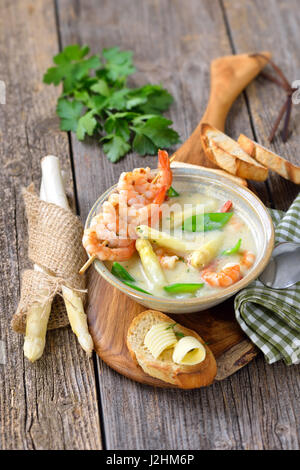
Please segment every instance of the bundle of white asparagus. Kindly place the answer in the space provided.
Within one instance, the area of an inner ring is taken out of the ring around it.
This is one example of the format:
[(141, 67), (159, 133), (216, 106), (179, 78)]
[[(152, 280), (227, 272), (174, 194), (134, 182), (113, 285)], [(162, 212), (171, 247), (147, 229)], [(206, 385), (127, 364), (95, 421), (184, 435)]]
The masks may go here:
[[(44, 287), (42, 281), (38, 286), (38, 292), (33, 293), (34, 302), (26, 307), (26, 326), (24, 348), (24, 354), (32, 363), (41, 357), (43, 353), (45, 345), (47, 328), (51, 310), (52, 302), (55, 294), (59, 293), (63, 298), (70, 326), (77, 337), (80, 344), (89, 356), (93, 349), (93, 342), (88, 330), (87, 319), (83, 305), (81, 290), (71, 286), (58, 276), (58, 272), (54, 272), (50, 261), (51, 270), (44, 265), (34, 264), (34, 271), (41, 276), (48, 277), (55, 287), (55, 292), (50, 295), (48, 290)], [(70, 211), (65, 191), (58, 157), (52, 156), (43, 157), (41, 164), (42, 172), (42, 180), (40, 192), (40, 199), (45, 202), (54, 204), (68, 211)], [(78, 273), (78, 266), (74, 266), (74, 270)], [(20, 303), (22, 303), (22, 294)], [(57, 243), (59, 246), (59, 239)]]

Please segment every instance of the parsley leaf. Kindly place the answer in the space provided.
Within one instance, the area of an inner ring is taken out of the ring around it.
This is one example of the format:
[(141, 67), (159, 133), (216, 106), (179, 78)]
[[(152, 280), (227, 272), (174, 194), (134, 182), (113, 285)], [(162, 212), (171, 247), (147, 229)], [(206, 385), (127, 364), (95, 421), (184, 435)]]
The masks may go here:
[(181, 338), (183, 338), (185, 335), (181, 332), (174, 331), (176, 337)]
[(174, 327), (178, 324), (176, 323), (172, 323), (174, 324), (170, 324), (166, 329), (166, 330), (171, 329), (173, 329), (173, 331), (176, 337), (179, 338), (183, 338), (185, 336), (182, 332), (178, 331), (175, 331)]
[(158, 152), (158, 148), (149, 138), (142, 134), (136, 134), (133, 141), (133, 149), (141, 155), (143, 156), (148, 154), (149, 155), (154, 155)]
[(110, 95), (110, 91), (108, 85), (106, 81), (102, 79), (99, 79), (98, 81), (91, 86), (91, 90), (104, 96), (107, 97)]
[(76, 131), (76, 135), (79, 141), (80, 140), (84, 140), (85, 134), (92, 136), (97, 125), (97, 121), (94, 117), (95, 111), (94, 112), (93, 110), (88, 112), (79, 119)]
[(84, 90), (80, 90), (78, 91), (74, 91), (74, 97), (77, 101), (81, 101), (86, 107), (91, 109), (97, 112), (99, 114), (101, 110), (107, 106), (107, 98), (102, 95), (93, 95), (88, 92), (89, 91)]
[(104, 141), (103, 149), (107, 156), (110, 161), (114, 163), (116, 162), (130, 150), (130, 145), (120, 136), (112, 134), (110, 134), (101, 139), (101, 141)]
[(147, 114), (159, 114), (164, 111), (165, 111), (169, 108), (173, 101), (173, 97), (169, 94), (167, 90), (163, 89), (160, 85), (146, 85), (140, 89), (143, 94), (147, 97), (147, 101), (143, 105), (139, 106), (139, 112)]
[(98, 56), (91, 56), (88, 60), (83, 58), (89, 53), (89, 49), (86, 45), (81, 48), (77, 45), (69, 45), (60, 53), (53, 58), (54, 63), (58, 66), (49, 68), (43, 79), (44, 83), (57, 85), (63, 80), (63, 89), (65, 93), (72, 91), (80, 80), (88, 73), (90, 69), (96, 69), (102, 65)]
[(113, 110), (113, 109), (120, 110), (126, 110), (127, 96), (129, 92), (129, 88), (123, 88), (112, 93), (108, 100), (107, 108)]
[(135, 69), (132, 62), (132, 57), (133, 53), (130, 51), (120, 51), (119, 47), (115, 47), (110, 49), (103, 49), (102, 53), (104, 58), (106, 59), (105, 69), (107, 77), (113, 82), (120, 78), (123, 78), (134, 73)]
[(61, 130), (68, 131), (76, 131), (77, 127), (78, 121), (80, 117), (83, 106), (80, 102), (76, 101), (69, 101), (63, 98), (59, 98), (57, 106), (57, 113), (61, 119), (60, 126)]
[(79, 45), (75, 44), (76, 45), (72, 45), (66, 46), (62, 52), (58, 54), (53, 58), (53, 62), (57, 64), (58, 65), (62, 65), (68, 63), (73, 60), (80, 60), (88, 54), (90, 50), (91, 49), (87, 46), (80, 47)]
[(129, 110), (133, 108), (142, 103), (144, 103), (148, 100), (144, 97), (134, 96), (133, 94), (129, 94), (128, 97), (126, 105), (126, 108)]
[(116, 47), (102, 50), (102, 56), (90, 55), (90, 47), (74, 44), (66, 47), (53, 58), (54, 65), (47, 70), (43, 79), (44, 83), (56, 85), (63, 84), (63, 90), (57, 104), (57, 113), (60, 118), (60, 130), (76, 132), (77, 140), (84, 140), (86, 136), (95, 136), (103, 146), (104, 151), (111, 162), (118, 162), (131, 148), (141, 155), (154, 154), (161, 148), (167, 148), (179, 142), (179, 135), (170, 127), (173, 122), (163, 117), (161, 113), (167, 110), (173, 101), (172, 96), (160, 85), (147, 84), (136, 88), (127, 86), (127, 77), (135, 72), (131, 51), (123, 51)]
[(161, 116), (156, 116), (152, 117), (145, 122), (138, 126), (131, 128), (138, 134), (143, 135), (147, 137), (158, 147), (168, 147), (179, 142), (179, 137), (178, 133), (169, 127), (173, 122)]
[(109, 134), (114, 133), (119, 136), (120, 136), (126, 141), (128, 141), (130, 137), (130, 131), (128, 123), (124, 118), (123, 114), (126, 114), (124, 113), (117, 113), (115, 114), (111, 114), (109, 118), (106, 121), (104, 127), (105, 129)]

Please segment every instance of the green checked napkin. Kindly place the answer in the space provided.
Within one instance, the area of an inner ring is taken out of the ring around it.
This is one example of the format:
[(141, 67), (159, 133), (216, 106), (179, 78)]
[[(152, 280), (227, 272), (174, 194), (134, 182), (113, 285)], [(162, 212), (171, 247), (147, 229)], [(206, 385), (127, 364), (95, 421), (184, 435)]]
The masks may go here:
[[(236, 318), (242, 329), (264, 354), (268, 363), (274, 363), (282, 358), (288, 365), (300, 363), (300, 282), (289, 288), (277, 290), (266, 287), (257, 279), (235, 297), (235, 310)], [(287, 241), (300, 243), (300, 192), (287, 212), (270, 210), (275, 227), (275, 244)]]

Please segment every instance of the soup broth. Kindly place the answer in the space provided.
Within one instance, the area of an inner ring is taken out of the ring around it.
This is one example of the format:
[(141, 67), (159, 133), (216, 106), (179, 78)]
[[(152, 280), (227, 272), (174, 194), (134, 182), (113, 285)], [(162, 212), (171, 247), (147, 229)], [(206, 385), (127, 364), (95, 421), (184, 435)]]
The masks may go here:
[[(149, 239), (159, 262), (165, 278), (165, 285), (158, 285), (146, 272), (138, 251), (128, 260), (120, 263), (134, 280), (134, 285), (155, 296), (180, 299), (190, 298), (194, 296), (201, 297), (211, 295), (227, 287), (240, 279), (251, 269), (255, 259), (257, 249), (252, 231), (241, 213), (234, 208), (230, 209), (227, 222), (223, 226), (213, 229), (209, 226), (207, 230), (196, 231), (184, 230), (180, 216), (184, 209), (184, 223), (188, 214), (190, 221), (192, 215), (196, 213), (201, 215), (215, 213), (220, 214), (220, 210), (225, 201), (200, 193), (183, 192), (177, 197), (171, 198), (164, 203), (163, 214), (160, 224), (159, 230), (185, 242), (190, 249), (183, 251), (176, 249), (162, 247), (158, 240)], [(217, 247), (215, 256), (207, 262), (196, 267), (192, 257), (194, 252), (210, 244)], [(192, 292), (180, 292), (180, 288), (171, 293), (166, 291), (165, 287), (174, 284), (204, 284)], [(111, 270), (113, 262), (106, 262), (106, 266)]]

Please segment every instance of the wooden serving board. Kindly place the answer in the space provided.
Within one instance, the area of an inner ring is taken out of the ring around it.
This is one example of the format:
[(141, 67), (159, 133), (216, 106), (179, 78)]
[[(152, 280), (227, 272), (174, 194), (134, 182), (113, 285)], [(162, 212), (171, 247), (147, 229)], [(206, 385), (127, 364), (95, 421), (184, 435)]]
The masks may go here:
[[(96, 353), (112, 368), (126, 377), (145, 384), (162, 387), (175, 387), (145, 374), (141, 368), (135, 364), (130, 355), (126, 345), (126, 337), (128, 328), (133, 318), (145, 309), (115, 288), (110, 286), (96, 271), (91, 269), (89, 274), (88, 315), (89, 328), (94, 341)], [(231, 299), (209, 310), (191, 314), (169, 315), (177, 322), (196, 331), (208, 344), (216, 358), (218, 369), (216, 379), (221, 380), (232, 374), (252, 360), (257, 354), (258, 350), (244, 335), (234, 317), (233, 303)]]
[[(89, 273), (88, 306), (87, 311), (89, 328), (94, 341), (96, 353), (113, 369), (131, 379), (149, 385), (163, 387), (175, 387), (143, 373), (142, 369), (133, 362), (126, 345), (126, 337), (128, 328), (133, 318), (146, 308), (138, 304), (110, 285), (92, 268)], [(210, 167), (214, 166), (206, 158), (201, 147), (200, 134), (200, 123), (206, 121), (224, 131), (226, 116), (232, 104), (238, 95), (260, 71), (267, 62), (244, 54), (238, 56), (230, 56), (213, 61), (211, 68), (211, 89), (209, 103), (202, 119), (197, 127), (190, 137), (176, 152), (176, 161), (178, 161)], [(229, 376), (248, 363), (257, 355), (258, 350), (244, 335), (234, 317), (233, 300), (229, 300), (211, 309), (193, 314), (173, 315), (175, 321), (197, 332), (208, 344), (216, 358), (218, 369), (216, 380), (221, 380)]]

